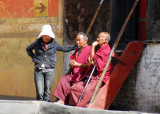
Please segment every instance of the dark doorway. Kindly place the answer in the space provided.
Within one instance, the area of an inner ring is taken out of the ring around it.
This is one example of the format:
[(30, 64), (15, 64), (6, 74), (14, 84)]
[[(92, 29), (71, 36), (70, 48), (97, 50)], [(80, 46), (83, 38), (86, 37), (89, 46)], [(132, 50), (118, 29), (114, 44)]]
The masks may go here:
[[(110, 30), (112, 39), (111, 42), (113, 44), (115, 40), (116, 39), (118, 34), (126, 19), (131, 9), (132, 8), (135, 1), (136, 0), (112, 0), (111, 3), (112, 7), (111, 12), (111, 25)], [(125, 30), (119, 43), (117, 49), (124, 49), (127, 43), (131, 41), (137, 40), (138, 24), (138, 7), (137, 7), (131, 17), (127, 25)]]

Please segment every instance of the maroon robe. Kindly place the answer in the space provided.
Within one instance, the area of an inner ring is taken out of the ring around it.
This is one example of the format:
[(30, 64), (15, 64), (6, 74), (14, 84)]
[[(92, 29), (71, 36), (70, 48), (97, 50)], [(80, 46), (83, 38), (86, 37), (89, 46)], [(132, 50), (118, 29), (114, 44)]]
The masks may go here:
[[(81, 100), (78, 105), (78, 107), (86, 107), (88, 104), (91, 98), (93, 92), (98, 82), (99, 78), (101, 75), (108, 59), (111, 49), (107, 43), (106, 45), (101, 48), (96, 52), (94, 56), (94, 60), (96, 65), (96, 68), (91, 78), (90, 82), (87, 86), (84, 92)], [(90, 66), (87, 70), (85, 74), (84, 73), (84, 78), (79, 82), (75, 84), (71, 87), (70, 94), (69, 105), (74, 105), (76, 106), (79, 99), (81, 95), (85, 85), (92, 70), (93, 66)], [(110, 75), (113, 69), (113, 67), (112, 62), (109, 66), (105, 76), (103, 80), (103, 84), (105, 84), (109, 78)]]
[[(78, 82), (79, 82), (79, 81), (81, 77), (85, 72), (88, 69), (77, 67), (70, 70), (73, 70), (69, 73), (65, 75), (60, 79), (58, 84), (55, 90), (53, 95), (59, 99), (64, 101), (64, 103), (67, 99), (68, 94), (69, 96), (71, 86), (75, 83)], [(71, 55), (70, 59), (73, 60), (74, 60), (79, 63), (86, 63), (88, 62), (89, 54), (90, 56), (91, 47), (87, 45), (87, 46), (84, 47), (78, 57), (78, 49), (76, 49), (73, 55)]]

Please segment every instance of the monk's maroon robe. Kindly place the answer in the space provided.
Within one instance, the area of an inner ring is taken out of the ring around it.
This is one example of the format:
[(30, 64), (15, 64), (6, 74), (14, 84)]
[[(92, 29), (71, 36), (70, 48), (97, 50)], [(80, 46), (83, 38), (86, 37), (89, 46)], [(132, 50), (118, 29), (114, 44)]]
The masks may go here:
[[(87, 86), (83, 94), (83, 96), (81, 100), (78, 105), (77, 104), (78, 101), (81, 95), (85, 85), (92, 70), (93, 66), (91, 66), (89, 67), (84, 75), (84, 78), (79, 82), (75, 84), (71, 87), (70, 94), (69, 104), (72, 105), (78, 106), (81, 107), (86, 107), (88, 104), (91, 98), (93, 92), (95, 88), (99, 78), (101, 75), (108, 59), (111, 49), (109, 45), (107, 44), (101, 48), (96, 52), (94, 56), (94, 60), (96, 65), (96, 68), (91, 78), (90, 82)], [(105, 76), (103, 80), (103, 84), (105, 84), (109, 78), (111, 73), (113, 69), (113, 67), (112, 62), (109, 66)]]
[[(87, 69), (78, 67), (77, 67), (70, 70), (73, 70), (69, 73), (65, 75), (60, 79), (58, 84), (55, 90), (53, 95), (59, 99), (64, 101), (65, 102), (67, 98), (68, 94), (69, 96), (71, 86), (76, 83), (80, 81), (81, 75), (82, 77)], [(79, 63), (83, 63), (83, 64), (88, 62), (89, 54), (90, 56), (91, 47), (87, 45), (87, 46), (84, 47), (80, 53), (78, 57), (78, 49), (76, 49), (73, 55), (71, 55), (70, 59), (73, 60), (74, 60)]]

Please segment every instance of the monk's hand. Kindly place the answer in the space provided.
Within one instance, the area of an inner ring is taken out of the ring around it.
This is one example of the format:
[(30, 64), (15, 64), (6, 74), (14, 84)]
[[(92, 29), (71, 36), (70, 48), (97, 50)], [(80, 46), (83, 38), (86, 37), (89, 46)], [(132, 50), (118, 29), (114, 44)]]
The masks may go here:
[(81, 64), (75, 61), (73, 61), (73, 67), (80, 67)]
[(74, 63), (74, 60), (71, 60), (69, 63), (70, 68), (74, 68), (74, 64), (73, 66)]
[(111, 56), (114, 57), (116, 56), (115, 52), (113, 52)]
[(71, 60), (70, 63), (70, 67), (72, 68), (79, 67), (81, 65), (79, 63), (74, 60)]
[(95, 65), (95, 62), (93, 61), (90, 62), (92, 63), (90, 64)]
[(90, 56), (87, 60), (89, 64), (91, 60), (91, 59)]
[(95, 41), (92, 43), (92, 47), (93, 45), (94, 47), (98, 45), (98, 43), (99, 42)]
[(91, 65), (95, 65), (95, 64), (94, 60), (93, 60), (89, 62), (89, 67)]
[(95, 64), (94, 60), (91, 60), (90, 56), (88, 59), (88, 66), (92, 65), (96, 65)]

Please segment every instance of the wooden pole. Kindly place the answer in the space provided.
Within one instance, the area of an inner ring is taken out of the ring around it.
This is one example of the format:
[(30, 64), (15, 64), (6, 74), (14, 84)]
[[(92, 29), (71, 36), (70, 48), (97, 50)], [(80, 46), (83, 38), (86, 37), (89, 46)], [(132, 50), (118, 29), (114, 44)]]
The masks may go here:
[(130, 18), (133, 13), (133, 12), (135, 9), (139, 0), (136, 0), (131, 10), (130, 11), (130, 12), (126, 20), (125, 21), (125, 22), (122, 27), (119, 33), (113, 46), (108, 59), (105, 66), (101, 76), (97, 84), (97, 86), (96, 86), (91, 98), (90, 103), (90, 104), (94, 101), (95, 97), (96, 94), (98, 90), (102, 83), (102, 82), (107, 70), (112, 59), (112, 55), (116, 48), (120, 39), (121, 39), (122, 34), (123, 34), (127, 24)]
[(86, 35), (88, 35), (93, 25), (98, 14), (104, 0), (101, 0), (97, 9), (94, 15), (94, 17), (93, 17), (91, 22), (88, 28), (87, 27)]
[[(88, 35), (93, 25), (98, 14), (104, 0), (101, 0), (97, 9), (95, 13), (93, 18), (92, 19), (92, 20), (88, 28), (87, 27), (86, 35)], [(88, 84), (95, 69), (95, 66), (94, 66), (88, 80), (86, 84), (80, 97), (77, 104), (78, 105), (82, 97), (86, 87), (87, 87)]]
[(86, 88), (89, 83), (94, 71), (96, 67), (96, 66), (95, 64), (90, 75), (86, 84), (80, 97), (77, 104), (78, 105), (82, 98), (84, 92)]

